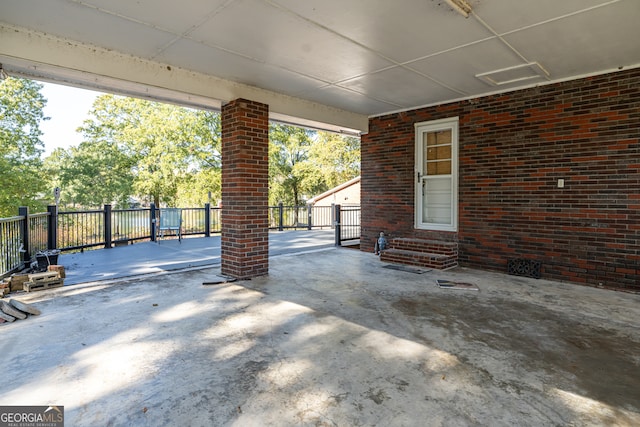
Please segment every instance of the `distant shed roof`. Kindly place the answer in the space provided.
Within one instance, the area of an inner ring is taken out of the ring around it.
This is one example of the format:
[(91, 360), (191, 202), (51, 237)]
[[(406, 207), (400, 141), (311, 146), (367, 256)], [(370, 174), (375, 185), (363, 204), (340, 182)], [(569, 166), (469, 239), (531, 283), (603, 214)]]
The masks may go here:
[(314, 197), (307, 201), (307, 204), (313, 204), (340, 191), (353, 185), (360, 182), (362, 176), (358, 176), (325, 192), (319, 195)]

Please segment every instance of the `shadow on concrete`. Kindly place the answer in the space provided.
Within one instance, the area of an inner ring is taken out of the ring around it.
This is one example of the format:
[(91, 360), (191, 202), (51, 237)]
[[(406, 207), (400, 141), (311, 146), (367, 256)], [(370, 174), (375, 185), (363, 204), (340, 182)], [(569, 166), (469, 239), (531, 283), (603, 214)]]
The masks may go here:
[[(272, 259), (269, 276), (227, 284), (202, 286), (218, 274), (220, 269), (209, 268), (104, 284), (72, 286), (22, 296), (42, 310), (44, 314), (2, 327), (1, 351), (14, 379), (0, 384), (0, 405), (53, 403), (64, 405), (69, 425), (155, 426), (294, 425), (637, 425), (640, 420), (639, 362), (640, 344), (640, 296), (459, 268), (445, 272), (434, 271), (420, 275), (386, 269), (373, 254), (337, 249)], [(433, 284), (437, 278), (476, 282), (480, 292), (442, 290)]]

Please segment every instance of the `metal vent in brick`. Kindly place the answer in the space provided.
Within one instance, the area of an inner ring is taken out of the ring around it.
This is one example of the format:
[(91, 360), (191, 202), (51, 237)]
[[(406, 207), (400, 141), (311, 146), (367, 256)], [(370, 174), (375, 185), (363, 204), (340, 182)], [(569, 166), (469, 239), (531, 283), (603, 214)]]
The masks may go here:
[(533, 260), (525, 259), (512, 259), (508, 261), (508, 274), (521, 276), (532, 277), (538, 279), (541, 277), (541, 262)]

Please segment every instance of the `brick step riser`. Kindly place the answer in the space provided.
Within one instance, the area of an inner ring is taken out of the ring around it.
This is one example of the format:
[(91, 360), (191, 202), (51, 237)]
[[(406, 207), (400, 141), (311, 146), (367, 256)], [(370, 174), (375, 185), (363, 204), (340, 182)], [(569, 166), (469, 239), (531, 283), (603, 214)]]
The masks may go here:
[(447, 243), (430, 242), (425, 241), (423, 242), (409, 241), (401, 239), (392, 239), (389, 244), (389, 248), (419, 252), (440, 254), (445, 255), (457, 256), (458, 252), (457, 244)]
[(381, 261), (401, 264), (432, 268), (441, 270), (451, 268), (458, 265), (456, 256), (431, 256), (428, 254), (417, 253), (411, 254), (393, 253), (393, 249), (382, 253), (380, 257)]
[(457, 248), (445, 247), (434, 245), (427, 246), (423, 245), (418, 246), (414, 245), (400, 244), (392, 243), (388, 246), (393, 249), (405, 250), (418, 252), (431, 253), (453, 256), (457, 256), (458, 253)]

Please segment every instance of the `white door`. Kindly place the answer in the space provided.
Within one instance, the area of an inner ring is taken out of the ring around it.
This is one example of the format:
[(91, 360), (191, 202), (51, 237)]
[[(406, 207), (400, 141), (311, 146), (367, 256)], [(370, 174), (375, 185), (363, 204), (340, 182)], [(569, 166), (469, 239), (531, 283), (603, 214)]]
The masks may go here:
[(458, 118), (456, 118), (425, 122), (416, 124), (416, 228), (423, 229), (451, 231), (457, 231), (457, 190), (458, 152)]

